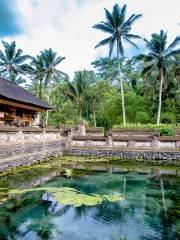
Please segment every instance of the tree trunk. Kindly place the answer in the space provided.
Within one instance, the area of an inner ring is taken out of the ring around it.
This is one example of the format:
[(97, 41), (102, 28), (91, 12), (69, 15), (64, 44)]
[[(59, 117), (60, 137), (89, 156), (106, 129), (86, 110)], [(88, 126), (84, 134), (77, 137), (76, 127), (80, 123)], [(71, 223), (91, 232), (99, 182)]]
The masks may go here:
[(119, 75), (120, 80), (121, 96), (122, 103), (123, 119), (123, 124), (125, 127), (126, 123), (126, 116), (125, 109), (124, 98), (124, 94), (123, 83), (121, 73), (120, 59), (119, 48), (119, 43), (117, 40), (117, 59), (118, 63)]
[(42, 79), (40, 79), (39, 86), (39, 97), (42, 101)]
[(95, 129), (97, 125), (96, 122), (96, 113), (97, 112), (93, 111), (93, 119), (94, 123), (94, 127)]
[(157, 125), (161, 124), (160, 123), (161, 113), (162, 102), (162, 98), (163, 84), (164, 80), (163, 69), (160, 69), (160, 78), (159, 93), (159, 102), (158, 106), (157, 121)]
[[(48, 104), (50, 104), (50, 100), (51, 88), (51, 81), (50, 79), (48, 86), (48, 100), (47, 98)], [(46, 118), (45, 122), (46, 126), (48, 125), (49, 111), (48, 109), (46, 112)]]

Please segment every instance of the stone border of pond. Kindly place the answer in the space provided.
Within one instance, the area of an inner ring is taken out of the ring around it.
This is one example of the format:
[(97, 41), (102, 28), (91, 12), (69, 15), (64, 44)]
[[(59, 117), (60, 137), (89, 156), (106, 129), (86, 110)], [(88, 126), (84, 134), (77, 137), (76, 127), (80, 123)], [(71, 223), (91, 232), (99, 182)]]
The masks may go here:
[(122, 160), (126, 160), (130, 161), (131, 160), (149, 162), (154, 162), (161, 165), (180, 165), (180, 151), (174, 151), (168, 150), (164, 151), (158, 150), (159, 151), (151, 150), (139, 150), (111, 149), (100, 149), (80, 148), (64, 148), (63, 151), (63, 155), (82, 156), (102, 157), (107, 158), (107, 157)]
[(0, 146), (0, 172), (1, 172), (21, 166), (27, 166), (44, 161), (57, 157), (64, 155), (75, 156), (85, 156), (109, 158), (116, 160), (126, 161), (141, 161), (145, 163), (156, 163), (159, 165), (180, 165), (180, 151), (170, 150), (166, 149), (160, 150), (139, 149), (116, 148), (105, 148), (71, 147), (62, 147), (61, 141), (55, 140), (51, 141), (37, 142), (23, 144), (3, 145)]

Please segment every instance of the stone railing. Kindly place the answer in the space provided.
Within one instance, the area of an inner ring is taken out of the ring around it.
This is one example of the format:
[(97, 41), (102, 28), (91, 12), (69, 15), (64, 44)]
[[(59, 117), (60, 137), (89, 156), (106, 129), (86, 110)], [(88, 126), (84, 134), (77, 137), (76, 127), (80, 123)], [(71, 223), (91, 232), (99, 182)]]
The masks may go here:
[(9, 127), (1, 127), (0, 130), (0, 143), (4, 143), (7, 142), (12, 143), (16, 143), (26, 141), (48, 140), (63, 139), (63, 136), (61, 136), (61, 132), (59, 129), (49, 128), (45, 128), (29, 127), (25, 128)]
[(161, 137), (153, 136), (155, 137), (133, 136), (114, 136), (108, 135), (107, 137), (103, 136), (91, 136), (85, 135), (87, 136), (72, 136), (67, 145), (71, 146), (94, 147), (98, 146), (101, 147), (106, 147), (127, 148), (136, 148), (134, 149), (142, 148), (146, 149), (148, 148), (152, 149), (161, 148), (167, 148), (171, 149), (180, 148), (180, 136), (174, 137)]
[(156, 132), (148, 131), (119, 131), (111, 130), (105, 137), (103, 128), (86, 128), (84, 124), (79, 124), (76, 128), (65, 127), (53, 128), (48, 127), (48, 128), (29, 127), (25, 128), (9, 127), (0, 127), (0, 144), (8, 142), (11, 143), (18, 143), (40, 141), (57, 140), (61, 142), (62, 146), (72, 146), (93, 147), (128, 148), (139, 149), (137, 148), (152, 149), (157, 149), (161, 148), (166, 149), (180, 149), (180, 135), (168, 137), (169, 136), (159, 136)]

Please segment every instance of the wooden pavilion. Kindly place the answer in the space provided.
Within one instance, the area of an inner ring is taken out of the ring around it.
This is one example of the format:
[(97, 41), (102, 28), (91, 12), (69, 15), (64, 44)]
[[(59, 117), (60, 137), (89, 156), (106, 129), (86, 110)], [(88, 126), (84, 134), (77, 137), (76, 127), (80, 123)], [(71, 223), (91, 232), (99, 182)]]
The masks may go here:
[(33, 95), (23, 88), (14, 83), (9, 81), (2, 78), (0, 78), (0, 122), (1, 124), (20, 125), (25, 126), (38, 125), (39, 123), (39, 118), (40, 114), (38, 113), (48, 110), (52, 109), (49, 105)]

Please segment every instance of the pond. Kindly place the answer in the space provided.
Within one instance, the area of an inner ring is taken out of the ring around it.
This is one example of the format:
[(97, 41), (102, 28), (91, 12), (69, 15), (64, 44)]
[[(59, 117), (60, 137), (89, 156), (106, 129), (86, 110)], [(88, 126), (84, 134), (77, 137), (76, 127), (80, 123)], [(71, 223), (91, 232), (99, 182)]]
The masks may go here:
[(127, 164), (122, 162), (97, 159), (87, 159), (71, 157), (64, 157), (30, 167), (17, 169), (0, 175), (0, 239), (36, 240), (40, 239), (67, 240), (111, 240), (168, 239), (172, 240), (180, 238), (180, 223), (179, 219), (180, 213), (180, 172), (178, 168), (174, 167), (165, 167), (151, 166), (134, 163)]

